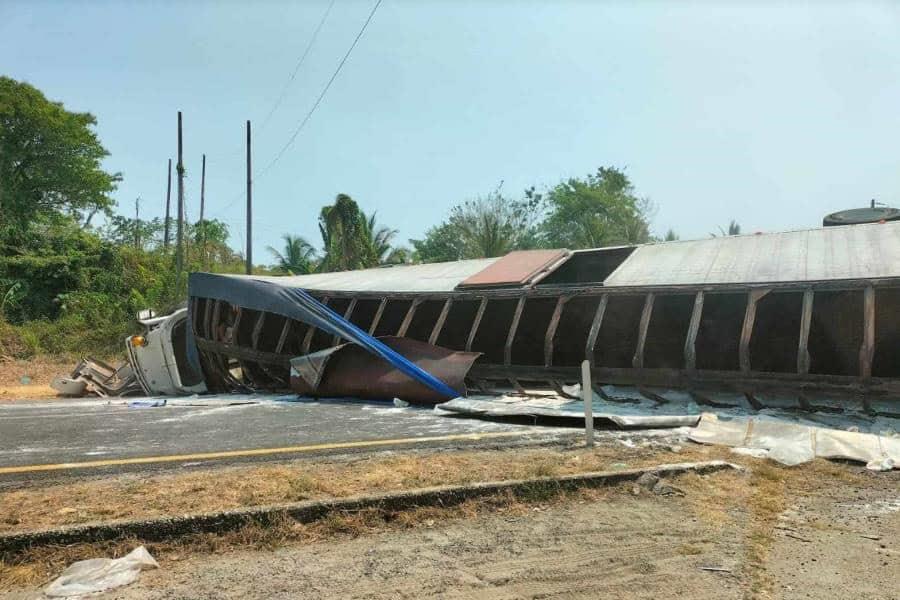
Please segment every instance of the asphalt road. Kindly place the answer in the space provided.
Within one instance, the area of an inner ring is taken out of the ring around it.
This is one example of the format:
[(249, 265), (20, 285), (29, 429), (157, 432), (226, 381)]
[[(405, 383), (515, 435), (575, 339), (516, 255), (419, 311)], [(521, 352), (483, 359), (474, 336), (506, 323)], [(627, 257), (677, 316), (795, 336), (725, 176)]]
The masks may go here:
[(179, 399), (159, 407), (133, 407), (120, 399), (37, 402), (27, 401), (0, 404), (0, 482), (101, 471), (180, 467), (204, 462), (277, 459), (300, 454), (377, 450), (413, 446), (456, 445), (475, 442), (511, 440), (527, 436), (546, 437), (561, 433), (556, 429), (442, 416), (431, 409), (356, 402), (303, 402), (233, 396), (208, 399)]

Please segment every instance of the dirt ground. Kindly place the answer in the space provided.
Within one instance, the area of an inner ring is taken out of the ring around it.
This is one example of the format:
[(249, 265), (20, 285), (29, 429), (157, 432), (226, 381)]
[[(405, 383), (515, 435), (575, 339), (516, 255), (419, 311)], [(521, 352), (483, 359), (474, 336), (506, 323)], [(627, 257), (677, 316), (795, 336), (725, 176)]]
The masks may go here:
[[(428, 518), (410, 523), (373, 525), (366, 528), (332, 525), (332, 534), (320, 540), (255, 550), (233, 549), (215, 554), (168, 553), (160, 557), (161, 570), (143, 572), (138, 583), (100, 597), (128, 599), (235, 598), (438, 598), (461, 599), (514, 598), (744, 598), (891, 599), (900, 594), (900, 501), (897, 476), (863, 477), (839, 488), (795, 486), (778, 477), (779, 468), (761, 478), (752, 474), (724, 473), (701, 477), (690, 475), (670, 481), (686, 495), (663, 496), (625, 486), (616, 489), (576, 493), (556, 501), (503, 505), (446, 520)], [(766, 480), (785, 487), (783, 497), (769, 499)], [(841, 476), (822, 466), (812, 468), (825, 479)], [(10, 598), (27, 598), (35, 589), (12, 591)]]
[(16, 360), (5, 357), (0, 357), (0, 402), (7, 400), (36, 399), (54, 398), (58, 395), (49, 385), (55, 376), (69, 374), (76, 364), (77, 360), (58, 358), (38, 358), (27, 360)]
[[(660, 598), (899, 598), (900, 586), (900, 472), (871, 473), (858, 466), (820, 461), (790, 469), (766, 461), (731, 455), (749, 469), (743, 472), (723, 472), (706, 476), (686, 475), (667, 482), (676, 488), (674, 495), (658, 495), (630, 484), (550, 498), (500, 499), (449, 509), (426, 509), (394, 514), (352, 513), (337, 515), (311, 525), (285, 524), (279, 531), (250, 532), (174, 545), (149, 545), (162, 569), (143, 573), (136, 584), (99, 597), (128, 599), (225, 598)], [(33, 598), (50, 576), (25, 587), (6, 588), (10, 598)], [(668, 462), (679, 455), (658, 449), (644, 454)], [(124, 548), (94, 549), (94, 556), (126, 552)], [(522, 455), (525, 462), (536, 462), (534, 456)]]

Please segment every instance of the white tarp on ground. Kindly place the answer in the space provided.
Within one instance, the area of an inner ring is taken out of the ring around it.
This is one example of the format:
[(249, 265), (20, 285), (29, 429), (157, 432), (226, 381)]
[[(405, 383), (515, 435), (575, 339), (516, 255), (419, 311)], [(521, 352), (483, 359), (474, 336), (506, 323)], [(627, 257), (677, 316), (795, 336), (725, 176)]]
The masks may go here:
[(694, 442), (767, 451), (766, 456), (783, 464), (794, 465), (810, 461), (815, 458), (845, 459), (865, 463), (872, 470), (888, 470), (900, 466), (900, 438), (883, 436), (878, 434), (831, 429), (770, 418), (751, 417), (721, 418), (711, 413), (704, 413), (698, 425), (689, 433), (689, 438)]
[(56, 579), (45, 588), (44, 595), (51, 597), (79, 597), (90, 594), (94, 594), (126, 585), (136, 580), (141, 570), (149, 568), (159, 568), (158, 564), (142, 545), (126, 555), (117, 559), (100, 558), (84, 560), (73, 563)]
[[(885, 470), (900, 466), (900, 419), (896, 418), (897, 401), (872, 400), (864, 404), (858, 399), (829, 396), (807, 396), (806, 409), (802, 409), (798, 399), (788, 396), (763, 395), (766, 408), (755, 410), (742, 394), (704, 393), (706, 404), (700, 406), (690, 394), (682, 391), (605, 385), (593, 397), (592, 409), (596, 421), (605, 421), (621, 428), (655, 429), (698, 426), (689, 430), (689, 438), (695, 442), (725, 445), (787, 464), (798, 464), (816, 457), (853, 460), (865, 463), (874, 469)], [(569, 419), (580, 424), (584, 423), (583, 402), (551, 393), (533, 396), (507, 395), (458, 398), (437, 406), (435, 410), (488, 418), (508, 418), (512, 417)], [(580, 386), (574, 386), (565, 391), (573, 395), (580, 393)], [(871, 414), (872, 408), (886, 410), (886, 414)]]

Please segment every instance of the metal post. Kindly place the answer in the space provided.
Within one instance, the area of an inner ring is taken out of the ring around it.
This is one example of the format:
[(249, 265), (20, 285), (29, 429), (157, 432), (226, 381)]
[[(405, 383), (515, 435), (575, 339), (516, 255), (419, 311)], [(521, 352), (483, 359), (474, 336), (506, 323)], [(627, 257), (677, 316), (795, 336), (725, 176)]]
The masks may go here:
[(247, 201), (246, 212), (246, 274), (252, 274), (252, 192), (251, 169), (251, 123), (247, 119), (246, 124), (246, 196)]
[(170, 209), (171, 189), (172, 179), (171, 175), (172, 167), (172, 160), (168, 158), (168, 172), (167, 185), (166, 204), (164, 228), (164, 249), (168, 250), (170, 238)]
[(178, 130), (177, 135), (178, 139), (177, 144), (178, 148), (177, 163), (176, 169), (178, 178), (177, 183), (177, 208), (176, 249), (176, 288), (180, 293), (181, 285), (181, 278), (183, 267), (183, 227), (184, 205), (184, 176), (183, 155), (182, 132), (182, 114), (180, 110), (178, 113)]
[(140, 232), (140, 222), (139, 213), (140, 197), (137, 197), (135, 201), (135, 218), (134, 231), (135, 249), (141, 249)]
[(594, 447), (593, 422), (592, 403), (593, 399), (593, 392), (591, 384), (590, 361), (584, 360), (582, 363), (582, 396), (584, 404), (585, 427), (586, 447)]
[(200, 212), (199, 223), (201, 230), (201, 249), (203, 265), (205, 270), (209, 270), (206, 249), (206, 227), (204, 222), (205, 200), (205, 154), (202, 154), (202, 160), (201, 183), (200, 206)]

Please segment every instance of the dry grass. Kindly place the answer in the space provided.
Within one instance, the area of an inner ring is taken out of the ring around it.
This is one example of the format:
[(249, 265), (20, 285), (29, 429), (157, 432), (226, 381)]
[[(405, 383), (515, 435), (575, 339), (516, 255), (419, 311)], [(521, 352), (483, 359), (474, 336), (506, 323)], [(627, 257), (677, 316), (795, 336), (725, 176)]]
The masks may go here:
[[(848, 466), (819, 461), (796, 468), (782, 467), (768, 461), (736, 456), (721, 447), (690, 446), (676, 454), (663, 449), (652, 450), (602, 446), (593, 450), (552, 448), (467, 451), (439, 451), (357, 458), (343, 461), (317, 462), (301, 460), (275, 465), (237, 467), (175, 475), (129, 476), (0, 494), (0, 520), (15, 521), (0, 524), (10, 531), (109, 517), (148, 516), (239, 506), (466, 482), (557, 475), (610, 469), (619, 462), (633, 468), (663, 463), (725, 458), (750, 468), (743, 472), (723, 472), (705, 476), (689, 473), (679, 477), (676, 485), (685, 491), (684, 505), (696, 518), (717, 528), (732, 527), (741, 532), (741, 579), (746, 582), (748, 598), (770, 598), (775, 584), (766, 568), (773, 545), (778, 517), (798, 497), (831, 485), (872, 485), (872, 479)], [(300, 524), (286, 518), (268, 526), (251, 525), (227, 534), (194, 534), (173, 542), (146, 544), (161, 564), (199, 553), (221, 553), (243, 548), (270, 549), (289, 543), (312, 543), (407, 528), (441, 526), (452, 519), (470, 519), (493, 512), (525, 517), (537, 506), (547, 507), (569, 502), (603, 502), (632, 494), (631, 485), (563, 492), (543, 486), (532, 494), (505, 494), (468, 501), (453, 507), (425, 507), (400, 512), (377, 509), (334, 513), (314, 523)], [(73, 561), (99, 556), (120, 556), (134, 548), (138, 540), (123, 540), (115, 542), (35, 549), (17, 557), (12, 563), (0, 563), (0, 589), (45, 582)], [(697, 539), (675, 549), (681, 555), (701, 555), (707, 539)], [(60, 512), (60, 506), (77, 510)]]
[[(183, 556), (199, 554), (219, 554), (240, 549), (273, 549), (289, 543), (315, 543), (328, 540), (352, 538), (387, 531), (393, 531), (417, 527), (431, 527), (456, 519), (470, 519), (489, 514), (500, 514), (519, 517), (529, 514), (535, 504), (509, 493), (469, 501), (453, 507), (424, 507), (399, 512), (372, 508), (358, 511), (332, 513), (320, 520), (310, 524), (298, 523), (287, 517), (265, 527), (253, 524), (248, 525), (239, 530), (223, 534), (197, 534), (183, 537), (171, 542), (145, 544), (153, 556), (164, 566), (166, 561), (177, 561)], [(0, 562), (0, 590), (47, 582), (72, 562), (100, 556), (119, 557), (129, 552), (142, 542), (132, 539), (125, 539), (112, 542), (39, 548), (28, 551), (9, 563)], [(558, 505), (573, 501), (597, 501), (613, 494), (626, 492), (624, 487), (619, 489), (561, 492), (545, 499), (541, 504), (545, 506)]]
[[(56, 392), (48, 386), (54, 377), (70, 373), (77, 361), (63, 358), (37, 358), (30, 360), (11, 359), (7, 357), (0, 357), (0, 402), (11, 400), (51, 398), (56, 397)], [(30, 382), (26, 384), (21, 383), (24, 376), (30, 378)]]
[(677, 454), (664, 450), (657, 451), (601, 446), (594, 449), (524, 448), (499, 450), (423, 452), (363, 457), (349, 461), (327, 461), (297, 460), (289, 463), (234, 467), (175, 474), (131, 475), (0, 492), (0, 532), (24, 531), (78, 523), (198, 512), (381, 492), (480, 481), (532, 478), (612, 469), (614, 464), (625, 463), (629, 468), (661, 463), (710, 459), (716, 449), (694, 446)]

